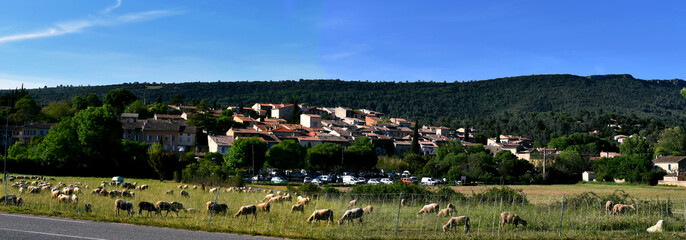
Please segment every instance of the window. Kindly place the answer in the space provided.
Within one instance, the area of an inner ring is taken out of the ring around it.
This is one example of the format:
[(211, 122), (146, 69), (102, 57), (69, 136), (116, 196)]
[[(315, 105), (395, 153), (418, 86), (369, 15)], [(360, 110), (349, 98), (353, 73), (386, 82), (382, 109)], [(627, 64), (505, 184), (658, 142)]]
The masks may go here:
[(179, 138), (179, 142), (180, 144), (183, 143), (183, 138), (181, 138), (183, 137)]
[(160, 140), (160, 136), (156, 136), (156, 141), (159, 141)]
[(187, 138), (187, 143), (190, 143), (191, 142), (191, 138), (189, 133), (189, 136)]
[(152, 140), (152, 136), (148, 135), (147, 138), (148, 141), (151, 141)]
[(668, 170), (671, 170), (671, 164), (668, 164)]

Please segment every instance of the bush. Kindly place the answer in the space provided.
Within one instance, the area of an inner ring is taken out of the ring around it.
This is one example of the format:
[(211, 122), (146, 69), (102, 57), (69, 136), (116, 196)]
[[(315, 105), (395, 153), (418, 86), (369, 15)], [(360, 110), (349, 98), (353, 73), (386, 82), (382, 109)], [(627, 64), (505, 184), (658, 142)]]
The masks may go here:
[(472, 198), (481, 202), (498, 203), (502, 202), (504, 204), (529, 204), (526, 196), (521, 189), (515, 189), (508, 187), (491, 187), (479, 193), (473, 193)]
[(301, 192), (306, 195), (311, 195), (319, 193), (323, 190), (322, 189), (314, 184), (310, 183), (306, 183), (297, 189), (300, 193)]
[(244, 176), (243, 174), (239, 174), (229, 178), (226, 182), (226, 186), (227, 185), (230, 187), (241, 187), (245, 186), (245, 181)]
[(372, 185), (368, 184), (355, 186), (349, 193), (359, 194), (363, 193), (368, 194), (397, 194), (401, 193), (408, 194), (432, 194), (429, 190), (414, 184), (410, 184), (398, 182), (391, 184), (380, 184)]
[(337, 189), (331, 186), (326, 186), (323, 191), (323, 193), (330, 194), (337, 194), (341, 192)]
[(465, 195), (459, 192), (454, 191), (452, 188), (446, 186), (442, 186), (437, 189), (435, 194), (440, 196), (439, 197), (444, 201), (448, 201), (452, 199), (464, 200), (466, 197)]

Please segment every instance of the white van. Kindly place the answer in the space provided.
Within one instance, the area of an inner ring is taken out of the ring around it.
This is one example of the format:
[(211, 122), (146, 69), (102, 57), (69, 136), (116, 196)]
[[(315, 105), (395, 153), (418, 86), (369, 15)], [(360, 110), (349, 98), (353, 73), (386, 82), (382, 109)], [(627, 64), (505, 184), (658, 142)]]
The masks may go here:
[(353, 176), (341, 176), (343, 184), (348, 185), (354, 185), (359, 184), (359, 180), (355, 177)]
[(438, 181), (429, 177), (423, 177), (421, 180), (420, 184), (426, 186), (432, 186), (436, 184), (437, 182)]

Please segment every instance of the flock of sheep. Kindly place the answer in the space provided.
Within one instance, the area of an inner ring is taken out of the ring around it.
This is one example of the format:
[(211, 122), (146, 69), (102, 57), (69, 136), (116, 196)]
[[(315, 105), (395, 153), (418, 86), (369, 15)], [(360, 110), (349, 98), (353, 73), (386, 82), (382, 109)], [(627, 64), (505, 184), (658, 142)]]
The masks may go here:
[[(56, 199), (61, 203), (69, 203), (76, 204), (79, 200), (78, 194), (82, 192), (81, 183), (67, 184), (60, 182), (55, 186), (43, 177), (27, 177), (18, 179), (36, 179), (29, 183), (24, 180), (13, 183), (11, 187), (18, 188), (19, 194), (28, 193), (36, 194), (50, 189), (52, 198)], [(103, 180), (100, 186), (93, 189), (91, 193), (97, 195), (117, 198), (114, 202), (116, 215), (121, 211), (125, 211), (129, 217), (134, 215), (134, 203), (123, 198), (135, 198), (135, 194), (128, 189), (146, 190), (150, 187), (146, 184), (128, 183), (114, 184)], [(290, 194), (277, 191), (247, 187), (230, 187), (225, 192), (249, 192), (260, 191), (268, 193), (259, 203), (242, 206), (234, 215), (234, 219), (243, 216), (247, 219), (250, 214), (256, 219), (259, 211), (269, 213), (272, 204), (294, 201)], [(464, 226), (464, 232), (468, 233), (470, 229), (470, 220), (468, 216), (459, 216), (453, 217), (455, 206), (449, 203), (444, 210), (440, 208), (438, 203), (432, 203), (422, 207), (417, 213), (418, 216), (422, 214), (435, 214), (439, 216), (450, 216), (448, 221), (442, 228), (445, 233), (459, 226)], [(149, 216), (153, 213), (161, 216), (162, 211), (166, 211), (166, 217), (172, 211), (178, 216), (179, 211), (192, 212), (200, 212), (196, 208), (185, 208), (181, 202), (169, 202), (159, 201), (155, 203), (140, 201), (138, 205), (138, 212), (141, 216), (145, 210)], [(337, 221), (338, 225), (346, 223), (354, 225), (355, 220), (362, 222), (363, 216), (370, 214), (375, 210), (371, 204), (363, 208), (354, 208), (357, 204), (357, 200), (353, 200), (348, 203), (348, 208)], [(334, 213), (332, 209), (317, 209), (306, 219), (307, 223), (323, 221), (334, 222)], [(505, 224), (512, 224), (517, 228), (520, 224), (526, 228), (527, 222), (518, 215), (510, 212), (501, 212), (500, 217), (500, 227), (503, 228)], [(605, 212), (612, 215), (625, 213), (629, 210), (636, 210), (635, 205), (618, 204), (608, 201), (605, 205)], [(226, 215), (229, 210), (227, 205), (210, 201), (205, 204), (206, 213), (211, 214), (215, 213)], [(305, 206), (311, 203), (310, 197), (297, 196), (295, 204), (291, 206), (291, 213), (297, 212), (304, 213)], [(23, 199), (12, 194), (0, 198), (0, 202), (8, 201), (10, 205), (22, 205)], [(179, 196), (184, 197), (189, 197), (188, 188), (205, 190), (205, 185), (197, 186), (179, 185)], [(660, 220), (657, 224), (647, 229), (648, 232), (661, 232), (664, 221)], [(83, 209), (77, 209), (77, 211), (91, 212), (92, 208), (90, 204), (85, 204)], [(112, 190), (108, 191), (104, 188), (112, 185), (122, 187), (123, 190)], [(210, 188), (209, 193), (217, 192), (220, 188)], [(174, 190), (168, 190), (165, 194), (174, 194)], [(401, 206), (405, 207), (405, 199), (401, 199)], [(90, 188), (86, 184), (85, 189)]]

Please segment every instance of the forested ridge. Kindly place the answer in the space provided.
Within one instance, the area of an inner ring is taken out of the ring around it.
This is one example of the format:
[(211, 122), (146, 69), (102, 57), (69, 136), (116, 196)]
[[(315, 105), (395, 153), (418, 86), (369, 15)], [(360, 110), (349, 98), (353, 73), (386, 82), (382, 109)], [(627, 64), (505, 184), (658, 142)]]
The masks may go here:
[(686, 84), (684, 80), (641, 80), (625, 74), (621, 75), (578, 76), (572, 75), (538, 75), (511, 77), (488, 80), (447, 83), (443, 82), (383, 82), (324, 80), (305, 80), (222, 82), (196, 82), (165, 84), (157, 83), (130, 83), (101, 86), (65, 86), (27, 90), (41, 104), (68, 99), (88, 93), (94, 93), (101, 97), (111, 90), (119, 88), (127, 88), (141, 99), (145, 98), (149, 103), (160, 97), (165, 101), (176, 95), (183, 95), (186, 101), (206, 99), (225, 105), (250, 105), (256, 102), (288, 102), (293, 98), (300, 102), (329, 107), (344, 106), (357, 109), (364, 108), (384, 112), (389, 116), (445, 122), (449, 119), (478, 119), (490, 116), (511, 113), (570, 112), (582, 111), (633, 115), (644, 118), (677, 120), (686, 117), (686, 100), (678, 93)]

